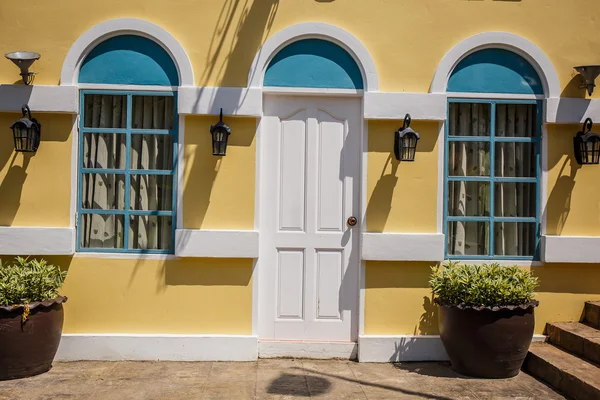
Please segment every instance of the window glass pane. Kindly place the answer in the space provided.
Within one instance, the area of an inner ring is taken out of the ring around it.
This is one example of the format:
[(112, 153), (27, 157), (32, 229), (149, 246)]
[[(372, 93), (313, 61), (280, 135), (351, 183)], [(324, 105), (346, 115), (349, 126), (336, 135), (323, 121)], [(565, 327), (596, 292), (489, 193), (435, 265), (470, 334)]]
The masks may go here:
[(489, 222), (474, 222), (454, 221), (448, 223), (448, 230), (447, 237), (448, 241), (447, 246), (449, 255), (455, 256), (468, 255), (466, 256), (479, 255), (490, 255), (489, 248)]
[(84, 122), (83, 126), (89, 128), (126, 128), (127, 122), (127, 96), (123, 95), (106, 95), (84, 94), (84, 109), (83, 116)]
[(537, 104), (496, 104), (496, 126), (495, 135), (498, 137), (535, 137), (537, 133)]
[(131, 249), (152, 250), (167, 250), (172, 248), (172, 217), (168, 216), (130, 216), (129, 241), (129, 246)]
[(131, 175), (131, 190), (130, 207), (135, 210), (152, 211), (168, 211), (172, 210), (173, 189), (173, 176), (169, 175)]
[(167, 129), (169, 130), (174, 128), (174, 119), (175, 115), (174, 106), (174, 96), (132, 96), (132, 129)]
[(515, 143), (497, 142), (495, 145), (495, 176), (504, 177), (536, 177), (537, 173), (536, 154), (536, 143)]
[(449, 152), (448, 156), (449, 164), (449, 176), (490, 176), (490, 142), (475, 142), (453, 141), (449, 143)]
[(491, 104), (465, 103), (450, 103), (449, 112), (449, 136), (490, 136)]
[(174, 168), (173, 161), (173, 135), (167, 135), (135, 134), (131, 136), (131, 169), (171, 170)]
[(83, 137), (84, 145), (82, 160), (82, 164), (84, 168), (115, 169), (125, 169), (126, 157), (126, 136), (122, 134), (96, 133), (84, 133)]
[(502, 256), (532, 256), (535, 254), (536, 240), (536, 223), (526, 223), (522, 222), (516, 223), (511, 222), (509, 223), (494, 222), (494, 245), (495, 255)]
[(113, 209), (123, 210), (125, 205), (125, 175), (118, 174), (98, 173), (83, 173), (82, 180), (81, 195), (82, 193), (81, 205), (83, 209), (115, 210)]
[(496, 183), (494, 201), (495, 205), (494, 210), (495, 216), (502, 217), (536, 217), (536, 183), (504, 183)]
[(109, 215), (87, 214), (82, 214), (79, 228), (80, 240), (80, 248), (99, 248), (122, 249), (124, 246), (124, 215)]
[(449, 216), (490, 216), (490, 186), (489, 182), (469, 182), (457, 181), (455, 182), (449, 182), (449, 191), (448, 196), (449, 200), (448, 211)]

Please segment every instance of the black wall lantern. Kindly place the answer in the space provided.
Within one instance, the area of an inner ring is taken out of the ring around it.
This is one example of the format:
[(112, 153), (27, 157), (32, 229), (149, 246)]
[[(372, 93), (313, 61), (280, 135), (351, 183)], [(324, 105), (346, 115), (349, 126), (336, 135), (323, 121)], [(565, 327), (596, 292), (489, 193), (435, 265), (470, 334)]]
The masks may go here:
[(23, 117), (11, 125), (11, 128), (13, 132), (15, 150), (18, 152), (36, 152), (40, 144), (41, 126), (36, 119), (31, 117), (31, 113), (28, 105), (23, 105), (22, 110)]
[(591, 118), (587, 118), (584, 123), (582, 131), (578, 132), (574, 139), (574, 151), (576, 160), (580, 165), (593, 164), (600, 164), (600, 135), (592, 132), (593, 122)]
[(226, 125), (223, 121), (223, 111), (221, 108), (220, 113), (220, 121), (215, 125), (211, 126), (210, 130), (211, 136), (212, 134), (213, 153), (214, 156), (225, 156), (227, 147), (228, 139), (231, 132), (230, 127)]
[(411, 119), (410, 114), (406, 114), (402, 128), (395, 132), (394, 149), (395, 156), (397, 160), (406, 161), (414, 161), (416, 152), (417, 142), (420, 138), (419, 134), (410, 128)]

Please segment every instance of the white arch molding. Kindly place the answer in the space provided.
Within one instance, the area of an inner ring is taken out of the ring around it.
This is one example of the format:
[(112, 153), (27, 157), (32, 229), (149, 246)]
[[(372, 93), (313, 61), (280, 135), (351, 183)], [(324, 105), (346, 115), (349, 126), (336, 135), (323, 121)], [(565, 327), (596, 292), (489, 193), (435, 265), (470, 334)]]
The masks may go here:
[(560, 84), (557, 73), (550, 60), (542, 50), (533, 43), (522, 37), (514, 34), (503, 32), (485, 32), (470, 37), (462, 41), (452, 48), (443, 58), (438, 66), (431, 85), (430, 93), (445, 93), (450, 75), (459, 62), (467, 56), (479, 50), (490, 48), (499, 48), (509, 50), (518, 54), (527, 60), (534, 68), (540, 77), (544, 88), (545, 97), (550, 98), (556, 98), (560, 97)]
[(261, 88), (263, 85), (263, 80), (266, 69), (273, 57), (283, 48), (289, 44), (302, 39), (314, 38), (326, 40), (335, 43), (344, 49), (352, 56), (359, 67), (363, 76), (364, 90), (368, 92), (375, 92), (379, 90), (378, 76), (374, 61), (365, 46), (354, 36), (348, 32), (336, 26), (324, 23), (314, 22), (307, 22), (294, 25), (283, 29), (269, 38), (259, 50), (254, 59), (249, 72), (248, 83), (248, 88)]
[(92, 27), (78, 38), (68, 52), (62, 67), (60, 82), (60, 86), (77, 86), (79, 71), (82, 63), (97, 44), (109, 38), (125, 34), (132, 34), (145, 37), (159, 44), (172, 58), (178, 71), (180, 86), (194, 86), (193, 70), (189, 57), (178, 41), (166, 30), (156, 25), (144, 20), (132, 18), (122, 18), (105, 21)]

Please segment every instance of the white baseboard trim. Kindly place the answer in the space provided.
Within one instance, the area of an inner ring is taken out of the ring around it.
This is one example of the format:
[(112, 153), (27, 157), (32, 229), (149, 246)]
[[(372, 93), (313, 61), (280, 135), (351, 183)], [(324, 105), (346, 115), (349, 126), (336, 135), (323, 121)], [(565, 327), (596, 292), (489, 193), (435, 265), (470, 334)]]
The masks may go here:
[(215, 230), (206, 230), (176, 229), (175, 255), (178, 257), (197, 257), (220, 258), (257, 258), (259, 246), (259, 234), (257, 231)]
[(395, 233), (362, 233), (362, 260), (369, 260), (396, 261), (442, 261), (444, 258), (444, 234), (439, 234), (435, 233), (427, 234)]
[(257, 359), (257, 337), (248, 335), (186, 335), (100, 334), (63, 334), (55, 361), (79, 361), (83, 360), (114, 361), (126, 360), (139, 361), (252, 361)]
[(288, 357), (299, 358), (322, 359), (356, 359), (357, 353), (357, 344), (352, 342), (328, 342), (276, 341), (260, 340), (258, 343), (258, 350), (259, 358), (277, 358)]
[(35, 227), (0, 227), (0, 255), (70, 255), (74, 253), (75, 243), (75, 233), (73, 228)]
[[(372, 362), (376, 363), (393, 362), (428, 361), (448, 361), (448, 356), (444, 348), (439, 335), (400, 335), (396, 336), (380, 335), (363, 335), (359, 336), (358, 349), (358, 356), (359, 362)], [(533, 341), (544, 341), (546, 337), (543, 335), (533, 335)]]

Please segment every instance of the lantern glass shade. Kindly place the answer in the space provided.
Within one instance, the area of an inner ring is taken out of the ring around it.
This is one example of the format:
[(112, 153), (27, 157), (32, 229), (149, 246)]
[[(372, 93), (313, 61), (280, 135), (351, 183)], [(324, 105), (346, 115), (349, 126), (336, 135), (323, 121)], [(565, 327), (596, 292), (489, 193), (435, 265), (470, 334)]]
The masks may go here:
[(410, 128), (400, 129), (397, 133), (396, 131), (395, 149), (395, 153), (396, 159), (403, 161), (414, 161), (415, 159), (417, 144), (418, 140), (420, 139), (419, 134)]
[(30, 112), (28, 106), (23, 106), (23, 118), (12, 124), (11, 128), (13, 132), (15, 151), (20, 152), (36, 152), (39, 146), (40, 142), (41, 127), (35, 118), (31, 118)]
[(210, 131), (212, 138), (213, 156), (225, 156), (228, 142), (228, 138), (231, 132), (230, 127), (225, 124), (222, 119), (222, 109), (220, 115), (220, 121), (215, 125), (211, 126)]
[(600, 164), (600, 135), (591, 132), (592, 124), (593, 126), (591, 119), (587, 119), (584, 125), (583, 131), (577, 133), (574, 139), (574, 151), (577, 162), (581, 165)]
[(230, 132), (224, 129), (216, 129), (211, 132), (212, 133), (213, 151), (213, 155), (218, 156), (225, 156), (227, 147), (228, 139)]

